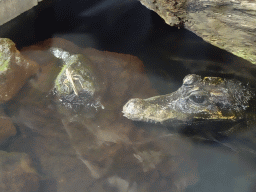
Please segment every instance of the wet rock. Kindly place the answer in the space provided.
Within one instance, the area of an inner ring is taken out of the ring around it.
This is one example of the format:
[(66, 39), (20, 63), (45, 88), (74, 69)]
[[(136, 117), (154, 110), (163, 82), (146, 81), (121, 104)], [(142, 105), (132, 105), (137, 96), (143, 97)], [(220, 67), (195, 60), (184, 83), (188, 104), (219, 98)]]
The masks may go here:
[(99, 76), (96, 75), (91, 62), (87, 57), (81, 54), (70, 55), (69, 53), (59, 48), (52, 48), (51, 51), (54, 55), (56, 57), (63, 60), (63, 65), (60, 72), (57, 77), (55, 81), (54, 91), (58, 97), (57, 102), (61, 105), (59, 109), (62, 113), (66, 110), (70, 110), (76, 114), (80, 113), (84, 116), (92, 116), (100, 108), (105, 108), (100, 102), (100, 98), (96, 95), (100, 90)]
[(0, 85), (1, 83), (0, 90), (0, 102), (4, 102), (10, 100), (14, 95), (18, 93), (22, 86), (26, 83), (27, 79), (33, 75), (38, 72), (39, 68), (38, 64), (32, 61), (27, 59), (23, 56), (20, 53), (16, 48), (14, 43), (9, 39), (5, 38), (0, 38)]
[(11, 118), (4, 114), (4, 112), (1, 108), (0, 106), (0, 145), (4, 144), (9, 137), (14, 136), (15, 136), (17, 132), (15, 127), (12, 122)]
[(233, 1), (229, 0), (219, 1), (214, 1), (178, 0), (171, 1), (159, 0), (140, 0), (143, 5), (159, 14), (165, 21), (168, 24), (172, 26), (183, 26), (202, 38), (207, 42), (215, 46), (228, 51), (235, 55), (243, 58), (256, 65), (255, 47), (256, 45), (255, 37), (256, 13), (256, 5), (255, 1), (243, 0), (245, 1)]
[[(160, 132), (158, 132), (162, 135), (155, 136), (151, 133), (152, 140), (145, 142), (145, 138), (133, 143), (133, 152), (131, 153), (125, 151), (124, 154), (118, 154), (126, 158), (119, 160), (115, 162), (115, 167), (121, 166), (125, 167), (118, 172), (118, 176), (123, 179), (129, 181), (129, 189), (136, 186), (137, 191), (183, 191), (187, 186), (195, 184), (198, 180), (197, 169), (196, 163), (192, 161), (189, 156), (192, 147), (191, 143), (182, 138), (178, 135), (170, 134), (164, 134)], [(125, 176), (130, 174), (130, 177)], [(125, 175), (122, 171), (126, 172)], [(118, 184), (116, 187), (118, 188)]]
[(170, 1), (160, 0), (140, 0), (140, 1), (143, 5), (159, 14), (166, 22), (168, 24), (172, 26), (181, 26), (184, 21), (185, 21), (186, 17), (186, 10), (187, 0)]
[(23, 191), (32, 192), (37, 192), (39, 188), (39, 180), (40, 178), (36, 171), (31, 165), (31, 160), (27, 154), (23, 153), (12, 152), (10, 153), (2, 151), (0, 151), (0, 175), (1, 173), (0, 190), (3, 192), (25, 192)]
[(7, 22), (21, 14), (28, 10), (32, 8), (32, 7), (37, 5), (39, 1), (43, 1), (41, 0), (27, 0), (25, 1), (21, 1), (23, 2), (17, 1), (11, 2), (5, 1), (1, 1), (0, 4), (0, 25), (2, 25)]

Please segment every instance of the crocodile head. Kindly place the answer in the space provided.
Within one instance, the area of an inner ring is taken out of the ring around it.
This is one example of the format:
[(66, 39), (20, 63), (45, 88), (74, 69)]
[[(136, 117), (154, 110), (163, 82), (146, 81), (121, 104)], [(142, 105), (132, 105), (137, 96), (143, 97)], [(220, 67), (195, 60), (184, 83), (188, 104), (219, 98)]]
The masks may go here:
[(202, 79), (200, 75), (191, 74), (184, 77), (182, 86), (176, 91), (170, 94), (143, 99), (135, 98), (128, 101), (123, 108), (123, 115), (129, 119), (137, 121), (166, 123), (170, 122), (180, 124), (184, 124), (191, 123), (195, 121), (210, 120), (226, 120), (235, 121), (243, 118), (244, 111), (248, 106), (248, 102), (254, 96), (250, 89), (245, 86), (238, 80), (230, 80), (217, 77), (206, 77)]

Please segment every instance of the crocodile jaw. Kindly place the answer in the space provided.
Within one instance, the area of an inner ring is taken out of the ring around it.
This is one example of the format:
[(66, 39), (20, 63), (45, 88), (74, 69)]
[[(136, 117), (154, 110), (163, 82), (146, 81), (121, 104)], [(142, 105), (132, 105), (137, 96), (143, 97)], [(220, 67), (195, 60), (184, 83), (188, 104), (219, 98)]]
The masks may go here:
[(124, 106), (123, 109), (123, 115), (129, 119), (136, 121), (153, 122), (158, 123), (163, 123), (166, 121), (172, 121), (183, 122), (190, 119), (191, 114), (185, 114), (172, 109), (169, 107), (163, 106), (158, 104), (154, 104), (150, 103), (150, 101), (162, 96), (157, 96), (152, 98), (146, 99), (141, 99), (137, 98), (129, 100)]

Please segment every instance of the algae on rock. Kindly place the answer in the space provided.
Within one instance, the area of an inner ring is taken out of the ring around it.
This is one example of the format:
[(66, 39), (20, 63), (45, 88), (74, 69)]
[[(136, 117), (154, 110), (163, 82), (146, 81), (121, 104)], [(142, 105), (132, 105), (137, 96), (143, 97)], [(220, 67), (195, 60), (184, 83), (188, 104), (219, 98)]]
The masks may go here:
[(16, 48), (14, 42), (13, 43), (10, 39), (4, 38), (0, 38), (0, 93), (0, 103), (5, 102), (11, 99), (22, 87), (26, 83), (27, 79), (38, 72), (39, 68), (38, 64), (35, 62), (27, 59), (22, 55), (20, 53)]

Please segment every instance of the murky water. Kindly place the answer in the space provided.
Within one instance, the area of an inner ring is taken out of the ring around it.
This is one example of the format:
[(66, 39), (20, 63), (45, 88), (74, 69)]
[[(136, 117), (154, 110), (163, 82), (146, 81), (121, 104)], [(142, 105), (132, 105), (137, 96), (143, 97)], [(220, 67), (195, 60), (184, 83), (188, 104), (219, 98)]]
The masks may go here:
[[(253, 191), (256, 177), (255, 172), (256, 149), (255, 142), (255, 102), (251, 102), (251, 108), (246, 112), (247, 116), (246, 120), (231, 125), (239, 130), (227, 136), (218, 134), (218, 126), (222, 129), (223, 124), (209, 124), (201, 125), (199, 135), (190, 127), (182, 133), (173, 130), (171, 126), (164, 126), (160, 124), (142, 123), (134, 122), (123, 117), (121, 111), (124, 104), (131, 98), (137, 97), (145, 98), (160, 94), (166, 94), (177, 90), (182, 84), (182, 80), (186, 74), (194, 73), (205, 76), (217, 76), (236, 79), (255, 87), (255, 66), (222, 50), (216, 48), (206, 43), (188, 31), (175, 29), (164, 25), (162, 20), (142, 6), (139, 2), (119, 1), (115, 3), (108, 1), (102, 1), (98, 3), (84, 4), (65, 1), (61, 1), (52, 7), (42, 9), (32, 27), (34, 32), (27, 42), (16, 34), (6, 31), (2, 32), (1, 37), (10, 37), (18, 46), (23, 54), (38, 62), (42, 69), (40, 75), (35, 79), (31, 79), (29, 83), (22, 89), (17, 97), (6, 105), (6, 113), (11, 117), (19, 133), (3, 149), (9, 151), (24, 152), (30, 155), (37, 170), (41, 176), (40, 191), (58, 191), (62, 192), (79, 191), (130, 191)], [(101, 94), (103, 109), (99, 110), (94, 117), (69, 116), (59, 111), (55, 96), (52, 92), (53, 82), (56, 75), (60, 70), (60, 66), (46, 50), (51, 46), (66, 46), (72, 54), (82, 53), (88, 56), (93, 62), (99, 74), (103, 88)], [(51, 37), (59, 37), (73, 42), (66, 45), (59, 40), (48, 40), (48, 47), (42, 44), (35, 46), (28, 46)], [(52, 22), (56, 27), (48, 28), (48, 22)], [(102, 51), (84, 49), (88, 46)], [(21, 31), (29, 36), (29, 33), (17, 26)], [(207, 138), (209, 129), (215, 129)], [(71, 11), (68, 15), (63, 11), (67, 9)], [(83, 49), (76, 48), (75, 43)]]

